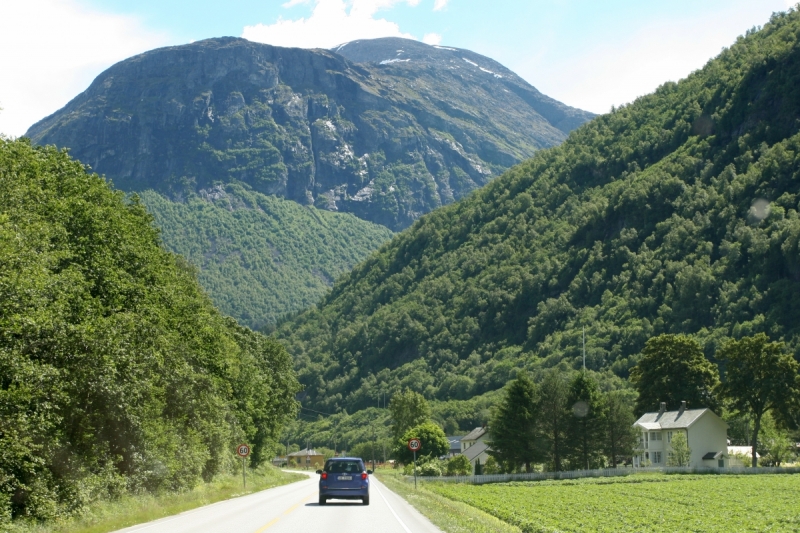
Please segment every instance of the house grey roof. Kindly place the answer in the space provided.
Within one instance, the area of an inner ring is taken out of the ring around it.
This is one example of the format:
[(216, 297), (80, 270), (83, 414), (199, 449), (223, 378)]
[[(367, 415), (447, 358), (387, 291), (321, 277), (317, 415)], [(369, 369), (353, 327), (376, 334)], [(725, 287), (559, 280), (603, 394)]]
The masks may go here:
[(470, 462), (471, 462), (482, 453), (490, 448), (487, 443), (483, 442), (478, 442), (464, 451), (463, 455), (467, 457)]
[(449, 446), (451, 451), (456, 450), (456, 451), (460, 451), (460, 443), (462, 439), (462, 437), (458, 436), (449, 436), (445, 438), (447, 438), (449, 442)]
[(707, 412), (711, 412), (708, 408), (701, 409), (688, 409), (681, 411), (668, 411), (661, 413), (658, 412), (646, 413), (637, 420), (634, 425), (639, 425), (649, 430), (668, 429), (686, 429)]
[(704, 455), (702, 459), (705, 460), (716, 460), (718, 459), (727, 457), (727, 456), (724, 452), (720, 451), (718, 452), (709, 452)]
[(485, 427), (477, 427), (470, 432), (465, 436), (460, 439), (463, 441), (472, 441), (476, 440), (485, 434), (489, 430)]

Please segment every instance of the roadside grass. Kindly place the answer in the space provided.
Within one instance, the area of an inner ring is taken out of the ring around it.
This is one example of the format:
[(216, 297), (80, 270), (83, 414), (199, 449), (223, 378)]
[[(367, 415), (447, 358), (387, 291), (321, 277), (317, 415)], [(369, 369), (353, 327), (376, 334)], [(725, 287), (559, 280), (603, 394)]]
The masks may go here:
[(443, 496), (427, 489), (425, 484), (420, 483), (415, 491), (413, 484), (402, 479), (399, 472), (388, 469), (378, 469), (375, 474), (382, 483), (388, 488), (400, 495), (438, 527), (447, 533), (521, 533), (520, 529), (470, 505)]
[(209, 483), (203, 484), (190, 491), (177, 493), (126, 495), (115, 501), (99, 501), (92, 504), (80, 516), (56, 522), (32, 523), (18, 520), (11, 523), (8, 533), (105, 533), (162, 518), (221, 501), (306, 479), (305, 475), (299, 473), (285, 472), (269, 465), (264, 465), (256, 469), (247, 471), (247, 488), (243, 489), (241, 475), (233, 475), (223, 476)]
[(647, 473), (620, 478), (593, 478), (502, 483), (481, 485), (432, 482), (425, 484), (426, 492), (482, 510), (507, 523), (515, 525), (524, 533), (571, 532), (668, 531), (716, 532), (743, 531), (800, 531), (800, 474), (722, 475), (696, 475)]

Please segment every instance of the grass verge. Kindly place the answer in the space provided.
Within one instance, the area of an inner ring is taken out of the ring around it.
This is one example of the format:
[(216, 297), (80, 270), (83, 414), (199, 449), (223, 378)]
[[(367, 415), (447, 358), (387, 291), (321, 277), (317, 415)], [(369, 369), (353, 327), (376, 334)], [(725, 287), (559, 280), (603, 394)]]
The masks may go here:
[(400, 474), (394, 471), (379, 471), (375, 474), (388, 488), (401, 496), (431, 521), (435, 525), (447, 533), (521, 533), (520, 529), (468, 504), (452, 500), (427, 489), (424, 483), (419, 483), (416, 491), (413, 485), (401, 479)]
[(191, 491), (176, 493), (132, 495), (126, 495), (115, 501), (100, 501), (90, 505), (82, 515), (64, 521), (45, 523), (13, 522), (8, 533), (105, 533), (169, 516), (224, 500), (287, 484), (307, 478), (304, 474), (285, 472), (268, 465), (247, 472), (247, 489), (243, 489), (241, 476), (234, 475), (221, 477), (209, 483), (201, 485)]

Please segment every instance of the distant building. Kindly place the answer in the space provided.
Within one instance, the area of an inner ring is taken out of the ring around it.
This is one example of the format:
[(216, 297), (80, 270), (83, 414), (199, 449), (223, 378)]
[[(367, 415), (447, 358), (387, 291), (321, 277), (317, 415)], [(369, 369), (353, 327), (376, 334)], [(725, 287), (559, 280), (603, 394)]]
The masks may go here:
[(313, 468), (318, 469), (323, 467), (325, 462), (324, 456), (312, 449), (304, 449), (297, 452), (288, 454), (288, 466), (290, 467), (294, 466), (309, 469)]
[[(751, 446), (729, 446), (727, 448), (730, 464), (730, 466), (751, 466), (752, 462), (752, 450)], [(760, 458), (760, 454), (756, 453), (756, 459)]]
[(453, 457), (461, 453), (461, 442), (462, 436), (448, 436), (447, 439), (449, 443), (449, 449), (447, 457)]
[(730, 467), (727, 442), (727, 424), (709, 409), (686, 409), (686, 403), (682, 402), (680, 409), (676, 411), (666, 411), (666, 404), (662, 402), (659, 412), (646, 413), (633, 424), (641, 433), (639, 446), (634, 457), (634, 466), (667, 466), (672, 447), (671, 442), (675, 435), (682, 432), (686, 437), (691, 452), (689, 467)]

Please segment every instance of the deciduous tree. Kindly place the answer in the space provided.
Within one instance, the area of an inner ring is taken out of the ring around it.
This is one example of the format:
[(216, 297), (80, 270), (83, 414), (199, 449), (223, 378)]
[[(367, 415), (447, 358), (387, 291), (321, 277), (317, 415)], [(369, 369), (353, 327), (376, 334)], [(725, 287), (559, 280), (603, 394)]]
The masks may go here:
[(676, 466), (681, 467), (690, 465), (691, 452), (686, 435), (683, 431), (678, 431), (673, 434), (670, 444), (671, 450), (667, 457), (667, 464), (670, 466)]
[(684, 400), (690, 408), (707, 407), (719, 415), (721, 406), (715, 396), (715, 388), (719, 383), (719, 375), (716, 366), (706, 359), (700, 345), (694, 338), (684, 335), (662, 334), (648, 340), (642, 352), (640, 362), (631, 369), (630, 378), (639, 394), (635, 410), (637, 415), (658, 409), (660, 402), (666, 402), (668, 407), (679, 405)]
[(399, 438), (409, 429), (429, 420), (431, 416), (431, 410), (429, 405), (425, 398), (420, 394), (407, 388), (401, 392), (393, 396), (389, 405), (392, 421), (392, 433), (395, 438)]
[(395, 458), (406, 464), (411, 463), (413, 459), (413, 452), (408, 449), (407, 445), (409, 440), (415, 438), (421, 440), (421, 448), (417, 452), (417, 459), (426, 458), (437, 458), (448, 453), (449, 449), (449, 443), (442, 429), (432, 421), (427, 421), (408, 430), (395, 442), (394, 451)]
[(724, 382), (719, 386), (720, 395), (727, 400), (734, 409), (752, 416), (753, 424), (751, 438), (752, 466), (757, 466), (757, 448), (762, 419), (766, 413), (771, 412), (777, 415), (796, 407), (800, 396), (800, 378), (798, 374), (798, 364), (791, 355), (783, 352), (783, 343), (770, 341), (766, 334), (760, 333), (754, 336), (729, 341), (716, 354), (718, 359), (725, 362), (726, 369)]

